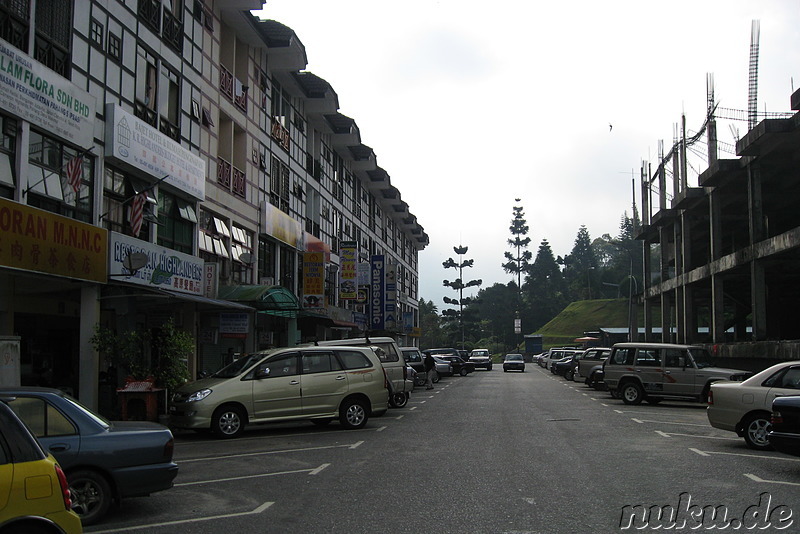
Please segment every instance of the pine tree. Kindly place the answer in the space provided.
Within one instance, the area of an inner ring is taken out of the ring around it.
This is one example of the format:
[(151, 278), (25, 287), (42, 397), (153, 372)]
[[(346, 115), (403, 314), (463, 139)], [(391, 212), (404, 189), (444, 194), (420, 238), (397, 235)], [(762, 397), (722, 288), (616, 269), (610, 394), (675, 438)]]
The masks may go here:
[[(514, 216), (509, 230), (514, 238), (507, 240), (508, 245), (515, 250), (514, 254), (507, 251), (503, 254), (508, 261), (501, 265), (506, 273), (516, 274), (518, 291), (522, 288), (522, 274), (527, 272), (530, 268), (530, 261), (533, 254), (526, 249), (532, 240), (527, 236), (529, 228), (524, 217), (523, 206), (513, 206)], [(515, 201), (520, 202), (518, 197)]]
[(462, 256), (468, 251), (468, 247), (463, 246), (453, 247), (454, 252), (459, 255), (459, 262), (457, 263), (451, 258), (442, 263), (445, 269), (454, 268), (458, 270), (458, 277), (455, 281), (444, 280), (443, 285), (458, 291), (459, 299), (452, 299), (448, 297), (443, 297), (443, 301), (447, 304), (458, 306), (458, 310), (446, 309), (442, 311), (442, 316), (451, 319), (458, 319), (461, 335), (461, 348), (464, 349), (464, 307), (470, 303), (471, 299), (463, 296), (463, 290), (470, 287), (476, 287), (482, 285), (482, 280), (478, 279), (465, 282), (463, 280), (463, 268), (472, 267), (474, 263), (474, 259), (462, 260)]

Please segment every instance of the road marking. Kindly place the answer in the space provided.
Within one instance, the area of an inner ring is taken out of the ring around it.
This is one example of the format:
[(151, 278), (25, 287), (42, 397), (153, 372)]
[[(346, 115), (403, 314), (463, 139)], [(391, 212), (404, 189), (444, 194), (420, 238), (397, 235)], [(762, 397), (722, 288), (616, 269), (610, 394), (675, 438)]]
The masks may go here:
[(382, 426), (380, 427), (375, 431), (377, 432), (381, 432), (387, 428), (386, 426)]
[(250, 511), (196, 518), (192, 518), (181, 520), (177, 520), (166, 522), (132, 526), (118, 528), (99, 531), (94, 531), (93, 534), (106, 534), (144, 529), (156, 528), (175, 525), (220, 519), (259, 514), (273, 505), (275, 502), (266, 502)]
[(331, 465), (330, 463), (326, 463), (321, 465), (315, 469), (310, 471), (309, 474), (311, 476), (319, 474), (320, 472)]
[[(411, 407), (410, 406), (409, 411), (417, 409), (417, 406), (413, 406), (415, 407)], [(423, 404), (426, 401), (422, 401)]]
[(397, 420), (401, 420), (404, 416), (405, 415), (400, 415), (395, 418)]
[(317, 474), (312, 471), (326, 467), (331, 464), (322, 464), (324, 465), (314, 469), (304, 469), (271, 473), (264, 473), (252, 475), (245, 475), (237, 477), (230, 477), (218, 479), (195, 481), (194, 482), (178, 483), (174, 484), (174, 487), (181, 487), (205, 484), (213, 483), (234, 481), (283, 475), (304, 473)]
[(744, 476), (756, 482), (763, 483), (777, 484), (784, 485), (796, 486), (800, 486), (800, 483), (791, 482), (785, 481), (781, 481), (769, 480), (763, 479), (755, 475), (746, 473), (745, 472)]
[[(234, 454), (221, 456), (190, 459), (183, 459), (177, 460), (182, 463), (186, 463), (221, 460), (226, 459), (265, 455), (290, 453), (339, 448), (354, 448), (352, 444), (345, 444), (341, 445), (337, 445), (312, 447), (269, 451), (264, 451), (249, 453)], [(355, 444), (357, 446), (364, 441), (360, 441)]]
[(728, 437), (718, 436), (702, 436), (693, 434), (673, 433), (669, 433), (657, 430), (656, 433), (664, 437), (668, 438), (672, 436), (680, 436), (696, 438), (710, 439), (727, 440), (738, 441), (739, 438)]
[(664, 424), (668, 424), (690, 426), (697, 426), (701, 427), (708, 428), (709, 425), (704, 424), (700, 424), (679, 422), (661, 421), (642, 419), (634, 418), (630, 418), (635, 422), (642, 424), (647, 423)]
[(754, 458), (786, 461), (795, 462), (800, 462), (800, 458), (787, 457), (781, 456), (774, 456), (743, 453), (736, 453), (712, 451), (702, 451), (691, 447), (690, 450), (702, 456), (720, 455), (735, 456)]
[(364, 441), (360, 441), (353, 444), (348, 448), (353, 449), (354, 449), (358, 447), (364, 443)]

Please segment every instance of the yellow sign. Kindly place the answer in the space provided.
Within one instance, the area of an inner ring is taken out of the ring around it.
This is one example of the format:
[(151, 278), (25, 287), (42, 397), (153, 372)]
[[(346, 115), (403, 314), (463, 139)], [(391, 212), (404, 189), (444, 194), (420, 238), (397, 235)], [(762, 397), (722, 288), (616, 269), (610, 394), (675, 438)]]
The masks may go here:
[(325, 308), (324, 287), (324, 253), (320, 252), (307, 252), (303, 254), (303, 309)]
[(106, 229), (95, 226), (5, 199), (0, 198), (0, 266), (104, 283), (108, 280), (108, 238)]

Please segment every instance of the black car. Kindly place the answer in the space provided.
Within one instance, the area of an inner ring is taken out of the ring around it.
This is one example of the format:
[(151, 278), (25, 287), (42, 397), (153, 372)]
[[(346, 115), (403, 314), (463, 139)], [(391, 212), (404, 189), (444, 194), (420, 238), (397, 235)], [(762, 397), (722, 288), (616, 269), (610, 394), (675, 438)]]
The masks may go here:
[[(552, 368), (552, 372), (557, 375), (561, 376), (565, 376), (571, 369), (574, 374), (574, 364), (575, 366), (574, 354), (561, 359), (554, 362)], [(569, 378), (571, 381), (571, 376)]]
[(450, 362), (452, 366), (454, 374), (458, 374), (464, 376), (475, 371), (475, 365), (471, 362), (465, 362), (460, 356), (444, 354), (440, 354), (436, 357)]
[(800, 456), (800, 396), (784, 396), (775, 398), (772, 404), (772, 413), (771, 420), (772, 428), (768, 435), (769, 443), (778, 451), (795, 456)]

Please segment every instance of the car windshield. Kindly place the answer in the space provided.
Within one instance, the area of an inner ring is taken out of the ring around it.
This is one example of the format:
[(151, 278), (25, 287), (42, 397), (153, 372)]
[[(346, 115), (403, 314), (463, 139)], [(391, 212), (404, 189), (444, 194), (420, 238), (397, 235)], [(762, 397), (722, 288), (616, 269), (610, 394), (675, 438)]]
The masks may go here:
[(694, 361), (697, 368), (701, 369), (715, 366), (713, 357), (711, 355), (706, 349), (694, 347), (688, 350)]
[(269, 352), (263, 352), (254, 354), (239, 358), (228, 365), (220, 369), (211, 376), (218, 378), (232, 378), (241, 374), (266, 356)]
[(523, 359), (521, 354), (510, 354), (506, 356), (506, 360), (514, 361), (518, 361)]

